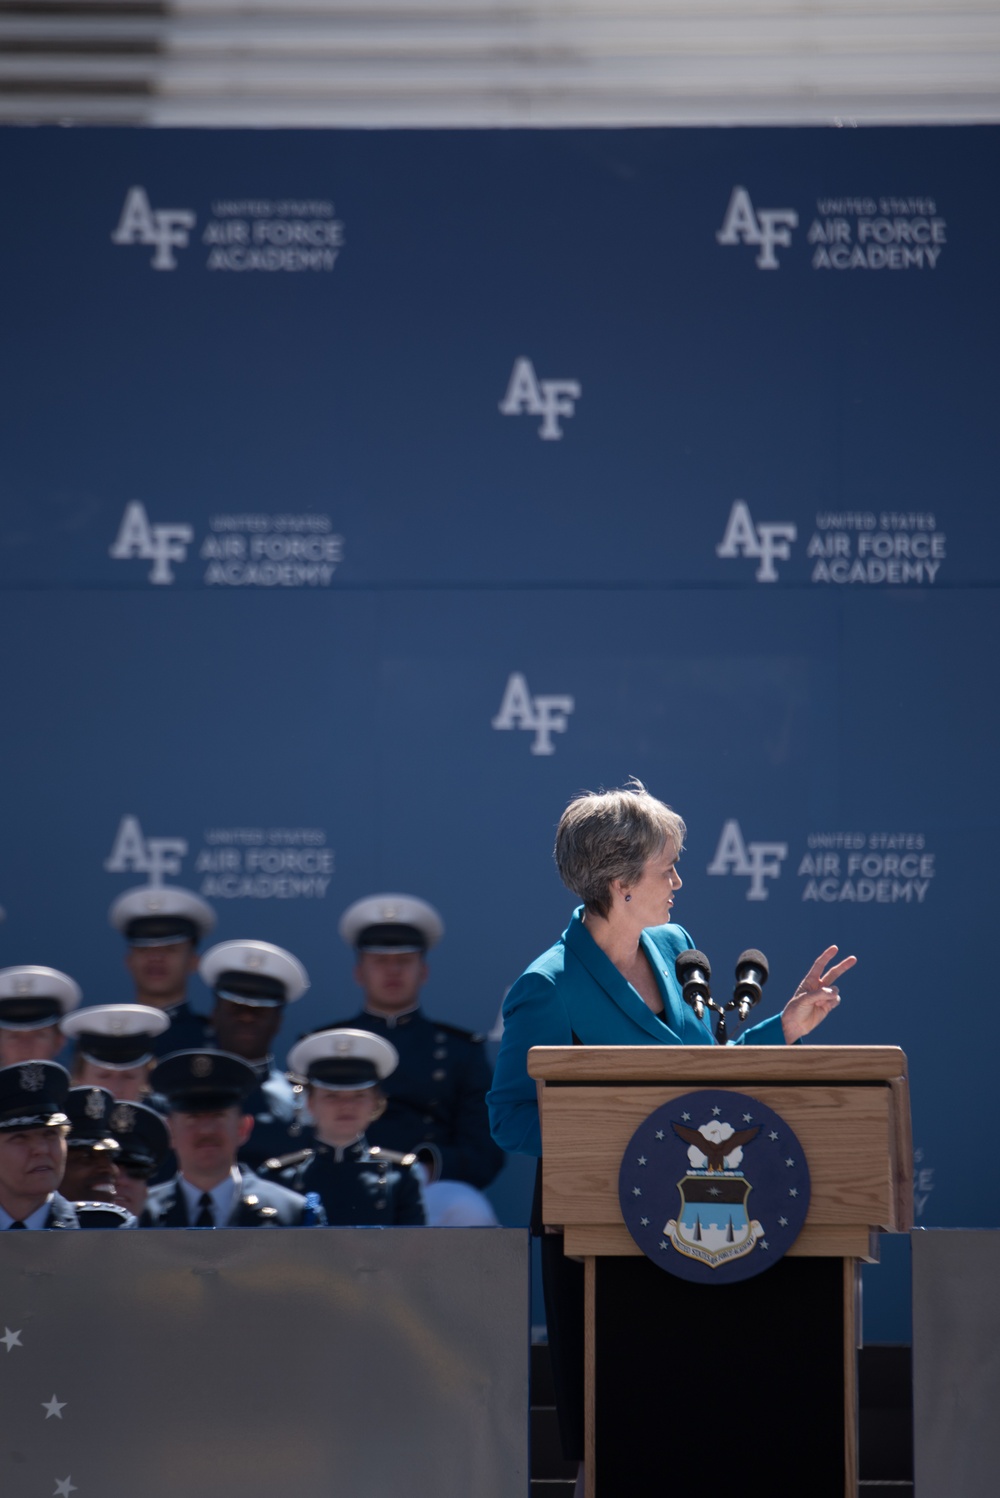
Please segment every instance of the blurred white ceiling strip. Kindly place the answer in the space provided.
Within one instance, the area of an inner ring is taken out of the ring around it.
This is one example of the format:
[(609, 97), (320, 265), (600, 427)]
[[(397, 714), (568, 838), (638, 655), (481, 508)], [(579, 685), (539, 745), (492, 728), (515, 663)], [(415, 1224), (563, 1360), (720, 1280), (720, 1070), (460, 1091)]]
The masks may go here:
[(398, 0), (392, 5), (341, 0), (31, 0), (0, 0), (0, 120), (235, 126), (450, 126), (855, 123), (1000, 119), (1000, 0), (816, 0), (812, 4), (778, 0), (628, 0), (617, 8), (582, 0), (511, 4), (471, 0)]

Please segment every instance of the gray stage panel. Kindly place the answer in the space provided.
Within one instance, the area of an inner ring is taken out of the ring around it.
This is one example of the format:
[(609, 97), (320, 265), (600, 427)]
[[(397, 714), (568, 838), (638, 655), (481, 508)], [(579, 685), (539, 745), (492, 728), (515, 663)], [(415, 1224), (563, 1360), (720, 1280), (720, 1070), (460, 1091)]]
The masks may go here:
[(934, 1230), (913, 1233), (913, 1352), (915, 1464), (915, 1498), (996, 1498), (1000, 1463), (1000, 1231)]
[(3, 1234), (0, 1238), (0, 1490), (6, 1498), (48, 1498), (70, 1479), (69, 1498), (382, 1498), (394, 1493), (412, 1498), (523, 1498), (528, 1489), (528, 1242), (523, 1230), (399, 1230), (230, 1230)]

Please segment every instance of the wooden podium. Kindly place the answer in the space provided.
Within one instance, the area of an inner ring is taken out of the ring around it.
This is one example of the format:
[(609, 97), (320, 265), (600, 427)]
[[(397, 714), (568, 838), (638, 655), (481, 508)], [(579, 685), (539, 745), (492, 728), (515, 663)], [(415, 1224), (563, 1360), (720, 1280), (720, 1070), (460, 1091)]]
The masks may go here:
[[(537, 1047), (529, 1053), (528, 1070), (538, 1083), (543, 1143), (542, 1217), (547, 1231), (562, 1230), (565, 1254), (584, 1261), (587, 1498), (719, 1486), (758, 1478), (770, 1495), (857, 1495), (856, 1350), (860, 1340), (859, 1263), (878, 1261), (878, 1233), (907, 1231), (911, 1227), (912, 1151), (906, 1057), (895, 1047), (753, 1046), (650, 1047)], [(805, 1152), (811, 1179), (811, 1201), (803, 1230), (785, 1257), (761, 1275), (736, 1285), (700, 1286), (676, 1279), (644, 1258), (622, 1221), (617, 1190), (621, 1160), (633, 1132), (654, 1109), (686, 1093), (709, 1087), (749, 1094), (779, 1114), (793, 1129)]]

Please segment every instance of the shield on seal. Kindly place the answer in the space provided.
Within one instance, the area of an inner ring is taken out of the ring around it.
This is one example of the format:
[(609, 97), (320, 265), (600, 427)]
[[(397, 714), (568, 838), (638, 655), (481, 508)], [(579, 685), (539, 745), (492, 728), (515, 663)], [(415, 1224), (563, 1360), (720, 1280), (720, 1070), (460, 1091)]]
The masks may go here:
[(732, 1260), (752, 1251), (762, 1231), (760, 1224), (750, 1219), (747, 1204), (752, 1187), (741, 1172), (692, 1172), (676, 1183), (681, 1202), (677, 1218), (667, 1222), (664, 1231), (677, 1251), (712, 1267)]

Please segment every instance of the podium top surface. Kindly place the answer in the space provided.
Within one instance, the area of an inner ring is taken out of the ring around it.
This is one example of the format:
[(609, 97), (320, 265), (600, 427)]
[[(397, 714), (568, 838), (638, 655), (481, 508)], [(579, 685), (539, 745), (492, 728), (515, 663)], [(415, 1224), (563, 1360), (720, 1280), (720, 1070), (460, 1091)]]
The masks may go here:
[(527, 1070), (532, 1077), (543, 1082), (568, 1083), (693, 1083), (723, 1085), (770, 1082), (790, 1085), (822, 1082), (835, 1083), (889, 1084), (907, 1078), (907, 1061), (902, 1049), (892, 1046), (693, 1046), (643, 1045), (635, 1046), (584, 1046), (534, 1047), (528, 1052)]

